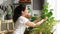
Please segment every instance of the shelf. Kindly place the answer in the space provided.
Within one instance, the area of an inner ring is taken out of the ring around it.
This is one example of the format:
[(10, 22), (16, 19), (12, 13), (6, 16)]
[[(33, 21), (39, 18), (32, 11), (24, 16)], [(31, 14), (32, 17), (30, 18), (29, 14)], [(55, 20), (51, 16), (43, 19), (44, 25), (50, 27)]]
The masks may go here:
[(21, 0), (18, 2), (23, 3), (31, 3), (31, 0)]
[(31, 2), (31, 0), (26, 0), (26, 2)]

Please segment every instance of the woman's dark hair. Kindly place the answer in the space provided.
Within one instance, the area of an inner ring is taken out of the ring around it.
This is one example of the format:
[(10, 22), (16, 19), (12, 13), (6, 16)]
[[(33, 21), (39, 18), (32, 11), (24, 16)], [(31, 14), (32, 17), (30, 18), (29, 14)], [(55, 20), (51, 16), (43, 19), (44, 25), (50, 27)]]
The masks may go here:
[(16, 22), (19, 17), (21, 16), (23, 10), (24, 11), (26, 9), (26, 5), (25, 4), (21, 4), (15, 8), (14, 11), (13, 17), (13, 21)]

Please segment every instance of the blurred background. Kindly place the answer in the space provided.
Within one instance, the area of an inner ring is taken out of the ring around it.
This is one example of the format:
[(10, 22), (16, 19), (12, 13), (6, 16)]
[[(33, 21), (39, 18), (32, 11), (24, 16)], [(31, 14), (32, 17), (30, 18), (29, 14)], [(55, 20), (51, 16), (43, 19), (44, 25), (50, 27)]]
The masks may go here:
[[(54, 26), (53, 25), (51, 31), (50, 31), (51, 33), (50, 34), (60, 34), (60, 27), (59, 26), (60, 26), (60, 4), (59, 3), (60, 3), (60, 0), (0, 0), (0, 34), (12, 34), (13, 31), (14, 31), (13, 29), (14, 29), (14, 27), (15, 25), (14, 25), (15, 23), (14, 24), (12, 18), (14, 12), (13, 12), (16, 7), (17, 6), (22, 3), (26, 4), (28, 6), (29, 15), (32, 15), (32, 18), (31, 19), (32, 19), (32, 21), (38, 19), (38, 18), (36, 18), (35, 16), (39, 15), (38, 16), (41, 16), (43, 14), (43, 11), (45, 12), (45, 11), (48, 11), (48, 12), (51, 11), (50, 9), (53, 9), (52, 13), (54, 14), (51, 16), (54, 17), (54, 22), (55, 22), (55, 25)], [(36, 29), (35, 29), (35, 32), (31, 32), (30, 29), (33, 29), (34, 30), (33, 28), (30, 28), (29, 31), (26, 31), (25, 34), (48, 34), (49, 32), (46, 31), (44, 32), (44, 30), (40, 30), (40, 28), (37, 27), (38, 30), (36, 32)], [(45, 26), (43, 27), (42, 25), (41, 28), (44, 28)], [(46, 26), (48, 26), (47, 24)], [(51, 23), (52, 23), (52, 20)], [(49, 30), (46, 28), (46, 29)], [(50, 5), (48, 6), (48, 5)], [(46, 6), (44, 7), (44, 6)], [(44, 9), (45, 8), (45, 10)], [(50, 24), (50, 25), (52, 25)], [(47, 4), (48, 3), (48, 4)], [(45, 4), (46, 4), (46, 5)], [(43, 11), (42, 11), (43, 10)], [(51, 14), (51, 13), (50, 13)], [(51, 27), (50, 27), (51, 28)], [(39, 31), (38, 31), (39, 30)], [(46, 32), (46, 33), (45, 33)]]

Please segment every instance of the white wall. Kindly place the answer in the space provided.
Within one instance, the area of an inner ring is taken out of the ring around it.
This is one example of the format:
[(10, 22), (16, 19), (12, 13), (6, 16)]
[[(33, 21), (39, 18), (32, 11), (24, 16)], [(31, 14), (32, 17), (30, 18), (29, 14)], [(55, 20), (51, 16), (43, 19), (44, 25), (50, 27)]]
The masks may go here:
[[(48, 3), (49, 1), (50, 7), (49, 9), (52, 8), (54, 9), (53, 14), (53, 15), (55, 18), (55, 20), (60, 20), (60, 0), (47, 0)], [(57, 22), (56, 26), (55, 24), (53, 31), (54, 29), (53, 34), (60, 34), (60, 22)]]
[(31, 4), (32, 14), (36, 14), (41, 15), (41, 11), (39, 10), (33, 10), (33, 0), (31, 0)]
[(53, 13), (53, 17), (54, 16), (56, 20), (60, 20), (60, 0), (47, 0), (48, 3), (49, 1), (50, 7), (49, 9), (52, 8), (54, 9)]
[(57, 20), (60, 20), (60, 0), (57, 0)]
[(57, 19), (57, 15), (56, 10), (57, 12), (56, 7), (57, 9), (56, 4), (56, 0), (47, 0), (47, 1), (49, 4), (49, 9), (53, 9), (54, 11), (53, 10), (53, 15), (55, 18), (56, 19)]

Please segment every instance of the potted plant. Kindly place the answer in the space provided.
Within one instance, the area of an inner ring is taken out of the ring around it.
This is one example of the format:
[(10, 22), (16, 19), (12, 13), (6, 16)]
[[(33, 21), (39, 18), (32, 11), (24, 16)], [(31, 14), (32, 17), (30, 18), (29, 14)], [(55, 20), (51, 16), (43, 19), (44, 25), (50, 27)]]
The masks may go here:
[(12, 9), (10, 5), (8, 5), (7, 8), (6, 12), (7, 12), (5, 19), (9, 20), (12, 19), (12, 13), (13, 15), (12, 10)]

